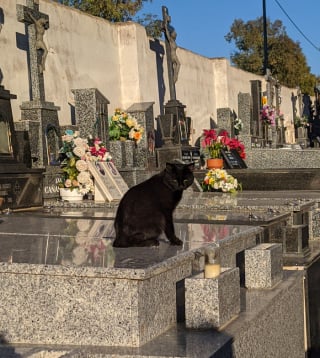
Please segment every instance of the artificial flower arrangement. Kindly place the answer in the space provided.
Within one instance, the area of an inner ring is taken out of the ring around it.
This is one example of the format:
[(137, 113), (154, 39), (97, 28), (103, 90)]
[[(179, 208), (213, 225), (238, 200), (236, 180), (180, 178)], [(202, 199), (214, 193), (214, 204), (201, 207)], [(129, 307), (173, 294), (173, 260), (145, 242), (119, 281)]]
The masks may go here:
[(275, 111), (271, 106), (264, 104), (260, 112), (260, 117), (261, 121), (268, 125), (275, 126)]
[(137, 145), (141, 140), (144, 129), (131, 114), (125, 112), (118, 108), (116, 108), (114, 114), (109, 121), (109, 138), (111, 141), (118, 140), (133, 140)]
[(204, 179), (201, 185), (204, 192), (220, 191), (226, 193), (235, 193), (239, 190), (242, 190), (242, 187), (238, 180), (231, 175), (227, 173), (227, 171), (223, 169), (210, 169), (206, 174)]
[(226, 137), (223, 132), (219, 136), (216, 131), (217, 130), (211, 129), (208, 130), (203, 130), (203, 135), (201, 143), (201, 147), (205, 150), (203, 151), (208, 155), (206, 156), (213, 159), (216, 158), (222, 158), (221, 149), (226, 149)]
[(111, 161), (112, 157), (100, 139), (90, 137), (86, 139), (81, 138), (78, 131), (66, 130), (64, 135), (62, 137), (63, 144), (59, 151), (60, 166), (63, 172), (63, 179), (59, 186), (61, 188), (68, 188), (72, 190), (77, 190), (82, 194), (86, 194), (94, 191), (94, 187), (92, 178), (88, 168), (88, 161)]
[(204, 152), (208, 158), (221, 158), (222, 156), (221, 150), (227, 150), (225, 151), (236, 149), (242, 159), (245, 159), (246, 155), (245, 152), (245, 148), (243, 144), (236, 138), (230, 138), (228, 132), (224, 130), (218, 135), (215, 129), (208, 130), (203, 130), (203, 134), (201, 142), (201, 146)]

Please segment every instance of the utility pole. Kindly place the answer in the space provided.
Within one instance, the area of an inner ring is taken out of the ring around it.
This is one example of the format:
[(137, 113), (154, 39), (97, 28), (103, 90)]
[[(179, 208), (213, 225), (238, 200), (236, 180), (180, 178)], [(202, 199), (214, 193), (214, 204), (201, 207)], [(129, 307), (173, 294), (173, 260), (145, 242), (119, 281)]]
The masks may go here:
[(268, 74), (267, 73), (268, 65), (268, 49), (267, 32), (267, 28), (266, 9), (266, 0), (263, 0), (263, 28), (264, 46), (264, 66), (263, 64), (264, 75)]

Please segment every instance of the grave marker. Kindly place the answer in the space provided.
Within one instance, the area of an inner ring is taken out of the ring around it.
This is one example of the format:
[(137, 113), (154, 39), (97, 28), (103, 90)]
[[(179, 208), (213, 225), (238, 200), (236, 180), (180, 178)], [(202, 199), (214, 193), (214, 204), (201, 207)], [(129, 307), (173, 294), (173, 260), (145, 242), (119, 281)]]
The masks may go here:
[(48, 165), (57, 158), (50, 158), (50, 154), (54, 156), (61, 144), (61, 137), (57, 112), (60, 108), (45, 100), (45, 91), (43, 70), (45, 70), (45, 63), (47, 51), (43, 38), (45, 32), (49, 27), (49, 15), (39, 12), (39, 2), (35, 0), (26, 0), (26, 6), (17, 4), (16, 8), (18, 21), (26, 24), (26, 32), (28, 40), (29, 49), (28, 54), (28, 69), (30, 81), (30, 101), (23, 102), (21, 106), (21, 117), (22, 121), (16, 122), (16, 130), (22, 132), (27, 133), (30, 144), (30, 148), (32, 159), (32, 167), (37, 168), (42, 168)]
[(128, 189), (128, 187), (115, 166), (113, 162), (89, 162), (89, 170), (94, 178), (95, 184), (95, 201), (117, 201), (121, 199), (124, 194)]

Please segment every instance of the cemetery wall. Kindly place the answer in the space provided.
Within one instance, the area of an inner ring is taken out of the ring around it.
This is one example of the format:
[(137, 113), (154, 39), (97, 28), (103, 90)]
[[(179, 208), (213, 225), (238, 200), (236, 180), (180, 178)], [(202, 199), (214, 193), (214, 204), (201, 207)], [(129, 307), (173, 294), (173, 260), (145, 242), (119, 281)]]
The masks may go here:
[[(157, 47), (156, 42), (147, 37), (143, 27), (135, 23), (113, 24), (105, 20), (91, 16), (48, 0), (40, 0), (40, 11), (49, 15), (50, 28), (45, 32), (44, 40), (48, 48), (48, 53), (44, 75), (46, 96), (46, 100), (60, 107), (59, 120), (62, 126), (71, 123), (71, 109), (74, 104), (72, 89), (97, 88), (110, 101), (109, 116), (117, 106), (125, 109), (137, 102), (154, 102), (154, 114), (156, 118), (161, 112), (162, 105), (169, 100), (167, 68), (164, 43), (160, 42)], [(232, 67), (226, 58), (208, 58), (179, 47), (177, 52), (181, 65), (178, 81), (176, 85), (177, 99), (185, 105), (187, 115), (192, 118), (195, 131), (192, 138), (193, 143), (201, 133), (203, 128), (208, 128), (211, 120), (216, 121), (218, 108), (229, 108), (237, 114), (238, 108), (238, 92), (247, 93), (251, 90), (250, 80), (262, 80), (262, 90), (266, 89), (264, 78)], [(26, 0), (1, 0), (0, 9), (3, 13), (3, 25), (0, 34), (0, 83), (18, 97), (12, 102), (14, 121), (20, 121), (20, 103), (30, 100), (27, 64), (27, 42), (25, 25), (17, 21), (16, 12), (16, 4), (26, 5)], [(282, 111), (285, 115), (288, 130), (292, 119), (291, 93), (295, 90), (282, 87)], [(161, 52), (154, 50), (160, 46)], [(179, 33), (176, 43), (179, 44)]]

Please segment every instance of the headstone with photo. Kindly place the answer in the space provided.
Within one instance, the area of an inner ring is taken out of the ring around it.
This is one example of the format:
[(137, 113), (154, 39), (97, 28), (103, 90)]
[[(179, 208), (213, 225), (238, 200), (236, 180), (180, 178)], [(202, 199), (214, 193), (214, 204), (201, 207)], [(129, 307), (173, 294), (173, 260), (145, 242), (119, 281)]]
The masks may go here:
[(89, 162), (89, 170), (94, 179), (95, 187), (94, 199), (99, 202), (100, 201), (104, 202), (107, 201), (119, 201), (128, 189), (128, 186), (123, 179), (120, 174), (115, 165), (112, 161), (108, 162), (98, 162)]

